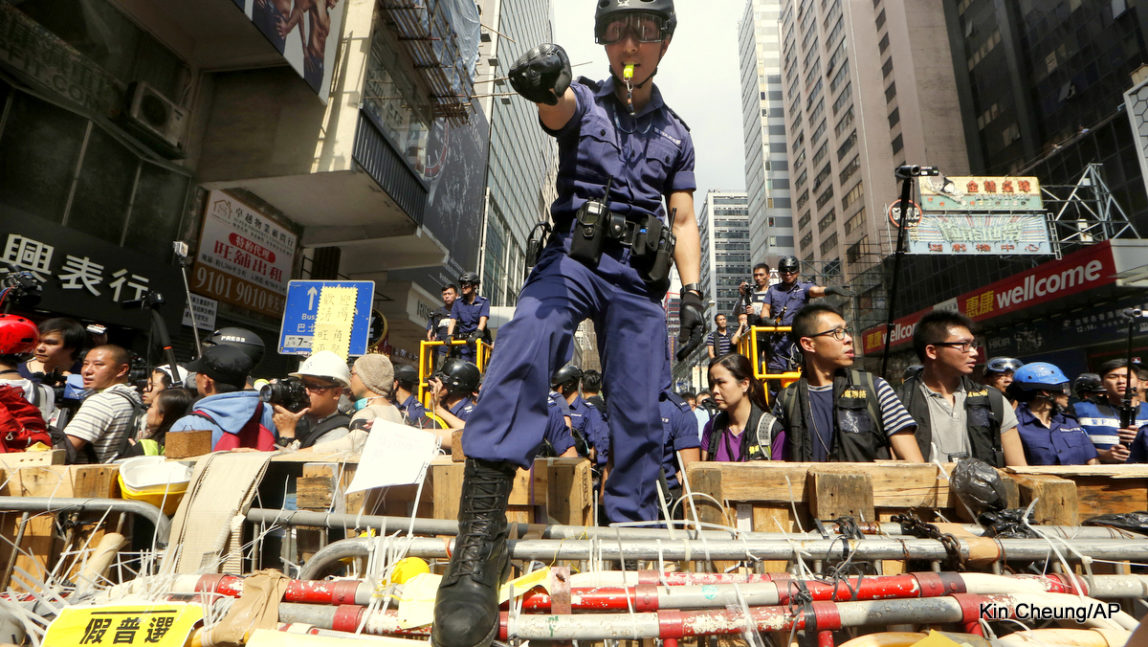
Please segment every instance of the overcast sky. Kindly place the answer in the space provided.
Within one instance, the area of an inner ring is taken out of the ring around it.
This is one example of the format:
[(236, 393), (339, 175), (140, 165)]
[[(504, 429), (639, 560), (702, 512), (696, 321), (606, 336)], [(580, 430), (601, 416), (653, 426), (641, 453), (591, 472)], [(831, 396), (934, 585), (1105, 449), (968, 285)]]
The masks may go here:
[[(707, 190), (744, 190), (745, 185), (742, 123), (737, 38), (737, 25), (745, 6), (744, 0), (680, 0), (675, 4), (679, 23), (672, 43), (659, 68), (655, 81), (668, 105), (686, 121), (690, 128), (696, 150), (696, 172), (698, 187), (694, 202), (699, 212)], [(604, 48), (593, 41), (593, 3), (571, 0), (553, 0), (555, 39), (568, 53), (572, 64), (589, 63), (573, 68), (574, 76), (585, 76), (599, 80), (609, 75)]]

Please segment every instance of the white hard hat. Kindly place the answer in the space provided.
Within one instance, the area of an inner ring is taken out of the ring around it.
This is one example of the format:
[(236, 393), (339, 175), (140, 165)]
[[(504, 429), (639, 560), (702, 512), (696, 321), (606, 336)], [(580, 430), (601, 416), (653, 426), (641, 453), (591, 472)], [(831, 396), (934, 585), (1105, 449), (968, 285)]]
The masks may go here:
[(289, 374), (296, 377), (309, 376), (323, 378), (339, 383), (346, 387), (350, 385), (350, 372), (345, 361), (334, 352), (327, 350), (322, 350), (313, 354), (304, 361), (298, 371)]

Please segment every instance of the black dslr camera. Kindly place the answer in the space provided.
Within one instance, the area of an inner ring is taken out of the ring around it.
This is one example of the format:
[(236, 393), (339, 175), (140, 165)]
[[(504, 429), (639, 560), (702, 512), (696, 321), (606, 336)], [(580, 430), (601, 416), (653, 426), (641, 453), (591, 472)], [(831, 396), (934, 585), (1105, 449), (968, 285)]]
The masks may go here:
[(298, 412), (310, 406), (310, 400), (303, 383), (301, 379), (296, 377), (287, 377), (264, 385), (260, 390), (259, 396), (262, 401), (269, 404), (282, 406), (292, 412)]

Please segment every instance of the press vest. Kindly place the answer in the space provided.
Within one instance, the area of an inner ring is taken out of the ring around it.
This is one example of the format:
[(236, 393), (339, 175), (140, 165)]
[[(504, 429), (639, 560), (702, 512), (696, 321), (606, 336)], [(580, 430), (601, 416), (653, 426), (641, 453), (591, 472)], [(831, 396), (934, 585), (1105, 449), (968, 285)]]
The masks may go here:
[[(964, 405), (966, 414), (966, 427), (972, 456), (998, 468), (1005, 465), (1000, 435), (1003, 416), (1004, 399), (1000, 391), (992, 387), (980, 385), (966, 377), (962, 377), (962, 384), (966, 393)], [(921, 452), (926, 461), (931, 461), (932, 441), (931, 417), (928, 402), (920, 390), (921, 381), (919, 376), (914, 376), (903, 383), (895, 392), (917, 423), (915, 436)]]
[[(833, 381), (833, 399), (835, 404), (833, 414), (833, 443), (828, 452), (827, 461), (864, 462), (890, 458), (889, 444), (882, 425), (878, 398), (872, 374), (854, 369), (838, 372)], [(808, 382), (802, 378), (779, 393), (779, 403), (785, 415), (786, 444), (788, 461), (813, 461), (813, 436), (810, 430), (812, 418)]]

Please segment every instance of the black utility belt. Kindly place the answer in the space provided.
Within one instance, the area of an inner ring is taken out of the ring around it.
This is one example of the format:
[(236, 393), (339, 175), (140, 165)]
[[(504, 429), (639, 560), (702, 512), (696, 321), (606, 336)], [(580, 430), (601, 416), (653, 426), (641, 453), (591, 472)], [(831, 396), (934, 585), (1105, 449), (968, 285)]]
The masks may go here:
[(609, 211), (601, 202), (589, 201), (578, 212), (572, 227), (569, 256), (595, 269), (607, 244), (631, 248), (630, 263), (640, 273), (647, 284), (660, 287), (668, 284), (676, 240), (671, 229), (655, 216), (650, 215), (634, 220), (628, 219), (625, 215)]

